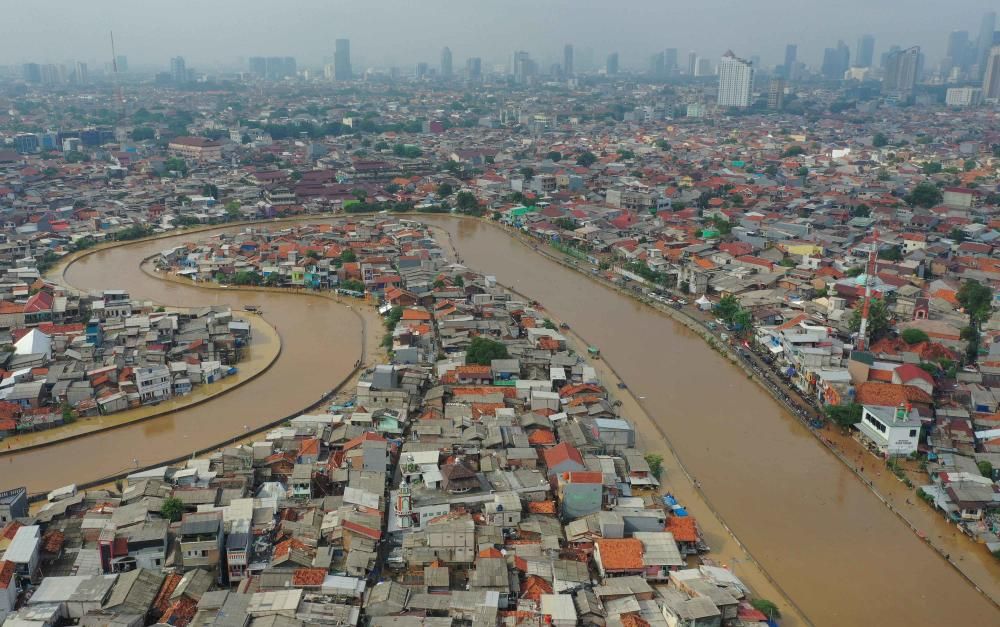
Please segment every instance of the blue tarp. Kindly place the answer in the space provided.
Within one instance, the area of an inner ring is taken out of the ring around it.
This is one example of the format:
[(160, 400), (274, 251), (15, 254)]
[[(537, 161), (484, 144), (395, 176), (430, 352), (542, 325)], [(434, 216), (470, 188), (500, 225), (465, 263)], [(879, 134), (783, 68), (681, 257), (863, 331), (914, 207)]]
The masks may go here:
[(663, 503), (669, 507), (672, 507), (678, 504), (676, 500), (672, 495), (668, 494), (662, 497)]
[(682, 507), (676, 507), (678, 508), (674, 508), (673, 512), (675, 516), (682, 517), (688, 516), (688, 512)]

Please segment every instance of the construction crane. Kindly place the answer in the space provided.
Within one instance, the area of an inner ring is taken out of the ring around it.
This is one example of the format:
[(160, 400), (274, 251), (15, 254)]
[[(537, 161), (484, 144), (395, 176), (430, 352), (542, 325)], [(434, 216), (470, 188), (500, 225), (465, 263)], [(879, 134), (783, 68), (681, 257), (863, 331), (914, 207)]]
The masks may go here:
[(856, 344), (857, 350), (862, 351), (867, 350), (868, 346), (867, 337), (867, 331), (868, 321), (872, 296), (872, 288), (873, 278), (876, 272), (876, 265), (878, 253), (878, 243), (879, 233), (877, 229), (873, 229), (871, 248), (865, 270), (864, 279), (864, 299), (862, 309), (862, 314)]

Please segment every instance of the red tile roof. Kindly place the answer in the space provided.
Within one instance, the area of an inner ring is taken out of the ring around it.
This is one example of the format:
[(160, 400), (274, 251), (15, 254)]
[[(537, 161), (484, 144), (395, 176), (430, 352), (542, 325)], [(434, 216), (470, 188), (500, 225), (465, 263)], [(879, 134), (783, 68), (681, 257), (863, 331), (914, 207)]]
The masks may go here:
[(324, 568), (301, 568), (295, 570), (293, 574), (292, 583), (292, 587), (316, 586), (320, 586), (325, 579), (327, 572)]
[(698, 535), (696, 521), (692, 516), (671, 516), (667, 518), (665, 530), (673, 534), (675, 541), (682, 542), (698, 542)]
[(578, 450), (565, 441), (553, 447), (545, 450), (543, 454), (545, 461), (547, 467), (551, 469), (562, 463), (569, 461), (573, 461), (584, 467), (582, 456)]
[(619, 539), (597, 539), (595, 544), (600, 553), (601, 562), (605, 570), (615, 571), (620, 570), (631, 570), (643, 568), (643, 545), (640, 540), (633, 538), (621, 538)]
[(15, 571), (15, 563), (5, 560), (0, 562), (0, 590), (7, 590), (9, 587)]

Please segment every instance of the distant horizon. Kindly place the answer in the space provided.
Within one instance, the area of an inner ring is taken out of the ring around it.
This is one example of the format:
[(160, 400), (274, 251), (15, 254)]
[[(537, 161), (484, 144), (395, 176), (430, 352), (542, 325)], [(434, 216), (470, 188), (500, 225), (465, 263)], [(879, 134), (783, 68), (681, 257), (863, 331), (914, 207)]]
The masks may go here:
[(650, 55), (668, 48), (677, 48), (679, 66), (693, 50), (702, 58), (718, 59), (729, 48), (742, 58), (760, 57), (763, 68), (783, 63), (785, 44), (797, 44), (799, 61), (818, 68), (825, 48), (833, 47), (842, 39), (853, 55), (857, 38), (868, 33), (875, 37), (874, 66), (889, 46), (920, 46), (932, 68), (945, 54), (949, 33), (965, 29), (975, 45), (983, 13), (1000, 8), (971, 0), (957, 0), (947, 5), (896, 0), (876, 3), (846, 0), (835, 5), (788, 0), (760, 0), (756, 3), (711, 0), (694, 6), (666, 0), (639, 0), (620, 7), (595, 0), (510, 1), (506, 3), (384, 0), (379, 2), (296, 0), (278, 5), (251, 0), (214, 0), (209, 3), (179, 0), (169, 5), (145, 6), (98, 0), (85, 3), (56, 0), (44, 3), (21, 3), (0, 9), (6, 28), (0, 43), (0, 65), (19, 65), (27, 62), (64, 64), (82, 61), (98, 70), (111, 61), (110, 31), (114, 30), (117, 53), (128, 57), (130, 67), (166, 71), (172, 56), (184, 56), (188, 66), (201, 70), (245, 68), (249, 56), (292, 56), (302, 68), (332, 63), (335, 38), (350, 38), (353, 69), (357, 74), (369, 67), (409, 69), (420, 61), (438, 68), (442, 48), (448, 45), (454, 56), (454, 68), (459, 72), (469, 57), (481, 57), (484, 71), (508, 62), (515, 49), (528, 51), (544, 71), (553, 63), (561, 63), (563, 45), (574, 44), (578, 69), (602, 68), (608, 53), (619, 52), (621, 69), (645, 69)]

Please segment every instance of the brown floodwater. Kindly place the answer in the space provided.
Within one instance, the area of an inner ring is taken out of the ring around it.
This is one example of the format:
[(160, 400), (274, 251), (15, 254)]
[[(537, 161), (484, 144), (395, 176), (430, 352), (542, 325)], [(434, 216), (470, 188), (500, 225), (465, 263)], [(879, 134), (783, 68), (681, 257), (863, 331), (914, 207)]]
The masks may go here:
[(362, 323), (358, 316), (342, 304), (324, 298), (302, 294), (283, 294), (211, 290), (153, 279), (139, 268), (142, 260), (165, 248), (208, 235), (186, 235), (95, 252), (70, 265), (65, 274), (68, 284), (83, 290), (125, 289), (135, 298), (152, 300), (165, 305), (191, 307), (226, 304), (239, 311), (248, 304), (261, 306), (265, 320), (276, 327), (282, 342), (281, 354), (266, 373), (234, 390), (202, 404), (141, 423), (64, 442), (41, 449), (0, 457), (0, 489), (24, 485), (33, 493), (77, 482), (89, 481), (119, 473), (131, 467), (156, 464), (217, 443), (293, 413), (313, 403), (349, 375), (362, 350)]
[[(758, 560), (817, 625), (996, 625), (1000, 619), (995, 607), (925, 545), (771, 397), (679, 323), (535, 253), (490, 225), (436, 216), (426, 220), (449, 231), (465, 263), (538, 300), (599, 348), (670, 436), (680, 456), (720, 514)], [(123, 288), (136, 297), (179, 306), (259, 304), (282, 337), (283, 351), (271, 370), (234, 392), (170, 416), (0, 459), (0, 489), (25, 484), (33, 492), (109, 475), (130, 467), (134, 457), (144, 466), (242, 434), (244, 426), (261, 425), (294, 412), (321, 396), (349, 373), (361, 347), (361, 321), (343, 306), (315, 296), (208, 290), (155, 280), (139, 270), (140, 260), (175, 243), (208, 236), (187, 234), (176, 238), (103, 251), (75, 263), (65, 273), (70, 284), (82, 289)], [(1000, 577), (988, 557), (979, 565), (981, 584), (995, 591)], [(646, 450), (656, 450), (657, 442), (641, 442)], [(967, 559), (981, 560), (985, 549)], [(933, 532), (950, 529), (942, 522)]]
[[(728, 525), (813, 622), (819, 625), (1000, 625), (1000, 611), (911, 532), (842, 463), (827, 452), (803, 426), (739, 370), (705, 345), (704, 341), (678, 322), (540, 255), (490, 225), (475, 221), (432, 217), (424, 219), (447, 230), (465, 265), (488, 274), (539, 302), (597, 347), (667, 432), (679, 456)], [(995, 593), (1000, 579), (996, 562), (981, 546), (965, 559), (976, 560)], [(941, 520), (937, 530), (949, 534), (955, 531)], [(645, 449), (654, 450), (657, 444), (644, 441)], [(957, 538), (968, 552), (968, 541)]]

